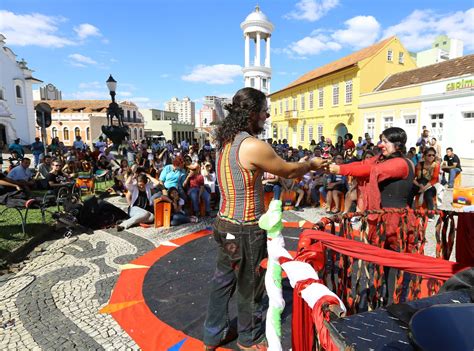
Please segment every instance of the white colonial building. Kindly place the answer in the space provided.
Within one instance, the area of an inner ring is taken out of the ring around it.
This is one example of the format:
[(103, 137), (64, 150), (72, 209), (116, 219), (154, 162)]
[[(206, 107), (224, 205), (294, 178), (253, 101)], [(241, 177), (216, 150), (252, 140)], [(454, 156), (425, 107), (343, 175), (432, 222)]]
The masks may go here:
[(33, 71), (28, 68), (27, 64), (24, 60), (16, 61), (16, 56), (11, 49), (5, 46), (5, 37), (0, 33), (0, 140), (7, 144), (13, 142), (16, 138), (20, 138), (20, 143), (24, 145), (30, 144), (34, 141), (35, 135), (35, 113), (34, 109), (32, 88), (33, 84), (38, 84), (43, 82), (32, 76)]

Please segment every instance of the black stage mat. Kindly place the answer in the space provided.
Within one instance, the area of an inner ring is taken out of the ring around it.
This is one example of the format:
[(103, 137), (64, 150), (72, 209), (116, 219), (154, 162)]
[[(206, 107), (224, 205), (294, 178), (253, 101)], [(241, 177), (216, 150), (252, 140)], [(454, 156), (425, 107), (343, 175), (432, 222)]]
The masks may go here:
[[(217, 245), (211, 235), (191, 241), (182, 247), (177, 248), (153, 264), (146, 274), (143, 285), (143, 296), (148, 307), (160, 320), (192, 337), (202, 340), (202, 332), (207, 306), (210, 282), (215, 268)], [(292, 289), (287, 279), (283, 279), (283, 293), (286, 304), (282, 317), (282, 342), (283, 350), (289, 350), (291, 346), (291, 329)], [(284, 228), (283, 233), (285, 237), (286, 246), (289, 251), (296, 251), (298, 237), (301, 232), (301, 228)], [(234, 295), (230, 303), (230, 316), (236, 324), (236, 299)], [(235, 342), (226, 346), (230, 348), (235, 348)], [(265, 305), (268, 306), (268, 301), (265, 297)]]

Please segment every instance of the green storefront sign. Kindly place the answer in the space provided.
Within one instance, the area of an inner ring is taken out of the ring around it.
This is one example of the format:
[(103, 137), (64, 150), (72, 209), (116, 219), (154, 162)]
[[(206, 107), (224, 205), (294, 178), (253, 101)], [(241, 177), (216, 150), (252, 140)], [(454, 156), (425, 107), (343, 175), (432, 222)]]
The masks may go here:
[(446, 91), (461, 90), (459, 89), (473, 88), (474, 86), (474, 80), (472, 79), (463, 79), (452, 83), (448, 83), (446, 86)]

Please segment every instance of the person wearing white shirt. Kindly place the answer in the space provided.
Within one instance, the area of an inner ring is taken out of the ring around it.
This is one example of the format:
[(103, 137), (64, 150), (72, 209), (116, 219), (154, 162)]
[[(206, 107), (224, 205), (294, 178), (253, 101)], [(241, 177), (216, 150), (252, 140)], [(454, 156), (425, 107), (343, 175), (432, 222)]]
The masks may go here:
[(8, 174), (7, 178), (14, 181), (19, 185), (26, 191), (30, 191), (30, 187), (34, 187), (34, 183), (32, 180), (32, 174), (29, 168), (31, 161), (29, 158), (23, 158), (20, 164), (12, 169)]

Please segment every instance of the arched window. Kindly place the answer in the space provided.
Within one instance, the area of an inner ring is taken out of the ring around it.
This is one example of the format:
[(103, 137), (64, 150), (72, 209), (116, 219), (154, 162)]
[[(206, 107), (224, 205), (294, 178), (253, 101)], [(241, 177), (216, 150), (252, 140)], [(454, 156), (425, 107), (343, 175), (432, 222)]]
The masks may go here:
[(90, 127), (87, 127), (86, 130), (86, 140), (90, 140)]
[(52, 138), (56, 138), (58, 135), (58, 131), (56, 127), (53, 127), (51, 132), (51, 136)]
[(75, 127), (74, 132), (75, 137), (79, 136), (80, 137), (81, 135), (81, 131), (79, 127)]
[(134, 139), (137, 140), (138, 138), (138, 133), (136, 127), (134, 130), (133, 136), (134, 134)]
[(140, 127), (139, 131), (139, 135), (140, 139), (143, 139), (143, 131)]
[(69, 131), (67, 127), (64, 127), (63, 130), (63, 140), (68, 141), (69, 139)]

